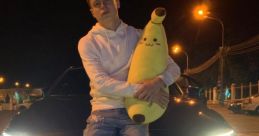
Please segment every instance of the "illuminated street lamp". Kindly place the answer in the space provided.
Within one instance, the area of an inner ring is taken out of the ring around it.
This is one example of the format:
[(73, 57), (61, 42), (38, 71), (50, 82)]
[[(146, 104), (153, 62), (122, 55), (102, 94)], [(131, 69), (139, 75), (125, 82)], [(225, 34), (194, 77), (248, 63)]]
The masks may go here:
[(221, 26), (221, 45), (223, 49), (224, 46), (224, 25), (222, 20), (221, 19), (209, 16), (207, 15), (209, 14), (208, 7), (205, 5), (199, 5), (201, 6), (197, 6), (193, 11), (194, 18), (198, 20), (210, 19), (215, 21), (219, 23)]
[(194, 8), (193, 13), (195, 19), (198, 20), (204, 20), (207, 16), (209, 14), (207, 5), (203, 4), (204, 5), (200, 5)]
[(172, 46), (171, 49), (172, 53), (177, 54), (180, 52), (183, 52), (186, 57), (186, 72), (188, 72), (189, 68), (189, 58), (187, 52), (183, 50), (179, 44), (176, 44)]
[(29, 88), (31, 85), (28, 83), (26, 83), (25, 86), (27, 88)]
[[(219, 67), (218, 84), (219, 88), (220, 86), (220, 90), (222, 94), (221, 95), (221, 97), (224, 97), (222, 96), (224, 93), (223, 94), (224, 89), (223, 88), (224, 78), (223, 73), (224, 75), (224, 25), (222, 20), (221, 19), (209, 16), (208, 17), (209, 12), (208, 11), (208, 7), (205, 5), (199, 5), (201, 6), (197, 6), (193, 11), (193, 14), (195, 19), (200, 20), (208, 19), (213, 20), (219, 23), (221, 27), (221, 47), (219, 48), (220, 54)], [(220, 99), (222, 100), (222, 98)]]
[(6, 79), (2, 76), (0, 76), (0, 84), (3, 84), (5, 80)]
[(1, 86), (5, 81), (5, 78), (2, 76), (0, 76), (0, 88)]
[(20, 85), (20, 84), (17, 80), (15, 83), (16, 88), (17, 87), (21, 86)]

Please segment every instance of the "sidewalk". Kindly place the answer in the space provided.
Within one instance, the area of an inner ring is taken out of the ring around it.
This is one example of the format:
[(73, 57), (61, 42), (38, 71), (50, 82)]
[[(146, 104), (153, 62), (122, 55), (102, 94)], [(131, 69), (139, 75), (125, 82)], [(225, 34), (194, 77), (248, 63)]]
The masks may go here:
[(14, 111), (0, 111), (0, 133), (6, 128), (8, 124), (12, 117), (15, 113)]
[(229, 110), (228, 110), (226, 106), (222, 106), (217, 104), (209, 104), (208, 107), (213, 110), (217, 112), (222, 115), (227, 122), (232, 126), (235, 131), (236, 133), (237, 131), (238, 136), (259, 136), (259, 116), (252, 115), (236, 114)]

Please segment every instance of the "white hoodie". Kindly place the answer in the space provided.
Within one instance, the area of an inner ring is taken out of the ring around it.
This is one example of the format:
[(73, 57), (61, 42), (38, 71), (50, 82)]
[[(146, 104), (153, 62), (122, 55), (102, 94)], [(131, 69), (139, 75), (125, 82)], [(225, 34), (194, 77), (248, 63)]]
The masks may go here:
[[(103, 27), (98, 23), (91, 29), (87, 35), (80, 39), (78, 47), (79, 53), (82, 60), (83, 65), (90, 80), (90, 85), (91, 89), (90, 94), (92, 97), (91, 103), (92, 107), (92, 111), (99, 110), (107, 109), (124, 108), (123, 97), (132, 97), (141, 85), (137, 84), (131, 84), (127, 82), (127, 78), (130, 65), (130, 60), (136, 45), (141, 34), (141, 30), (140, 30), (128, 25), (121, 21), (121, 23), (116, 31), (109, 30)], [(168, 61), (168, 65), (166, 71), (159, 76), (168, 86), (174, 82), (180, 75), (180, 71), (178, 65), (169, 57)]]

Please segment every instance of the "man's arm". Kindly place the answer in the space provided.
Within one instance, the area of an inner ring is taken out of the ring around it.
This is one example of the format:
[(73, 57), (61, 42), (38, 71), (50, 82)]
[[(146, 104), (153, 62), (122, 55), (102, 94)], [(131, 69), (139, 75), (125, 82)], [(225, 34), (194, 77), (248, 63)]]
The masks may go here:
[(168, 60), (167, 60), (168, 62), (166, 70), (161, 74), (158, 76), (161, 80), (162, 79), (166, 86), (169, 86), (175, 82), (179, 77), (181, 73), (179, 66), (176, 64), (170, 56), (168, 56)]
[(180, 69), (178, 65), (172, 60), (170, 56), (168, 58), (168, 64), (166, 69), (163, 73), (156, 77), (150, 80), (146, 80), (142, 82), (142, 86), (141, 87), (134, 95), (134, 97), (138, 98), (138, 99), (147, 101), (153, 103), (151, 102), (155, 102), (158, 104), (162, 107), (166, 107), (167, 103), (169, 102), (168, 98), (168, 94), (163, 91), (163, 90), (165, 87), (170, 85), (176, 81), (176, 80), (180, 75)]
[(93, 86), (90, 87), (95, 89), (99, 91), (97, 92), (106, 95), (117, 96), (128, 97), (132, 97), (133, 95), (138, 89), (141, 85), (135, 84), (131, 84), (126, 81), (120, 81), (110, 77), (104, 69), (101, 63), (100, 58), (97, 53), (97, 49), (90, 44), (88, 42), (86, 46), (84, 41), (80, 40), (78, 47), (79, 53), (82, 60), (82, 62), (87, 74), (89, 77)]

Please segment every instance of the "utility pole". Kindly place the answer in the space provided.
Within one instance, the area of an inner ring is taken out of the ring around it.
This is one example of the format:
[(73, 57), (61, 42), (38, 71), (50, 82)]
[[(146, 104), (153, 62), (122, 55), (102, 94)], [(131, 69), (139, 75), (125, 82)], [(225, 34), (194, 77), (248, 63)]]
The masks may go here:
[(193, 14), (194, 12), (194, 17), (199, 20), (201, 20), (208, 19), (213, 20), (219, 23), (221, 27), (221, 46), (219, 48), (220, 55), (219, 60), (219, 66), (218, 79), (217, 84), (219, 91), (219, 98), (220, 104), (224, 105), (224, 98), (225, 100), (224, 91), (225, 93), (224, 88), (224, 59), (226, 52), (225, 53), (224, 40), (224, 25), (222, 20), (218, 18), (214, 17), (208, 16), (209, 12), (207, 11), (208, 9), (209, 8), (205, 5), (200, 5), (195, 8)]
[(219, 70), (218, 79), (217, 83), (218, 81), (219, 95), (219, 101), (221, 105), (224, 105), (225, 94), (224, 91), (224, 47), (220, 47), (219, 49), (220, 53), (219, 62)]

